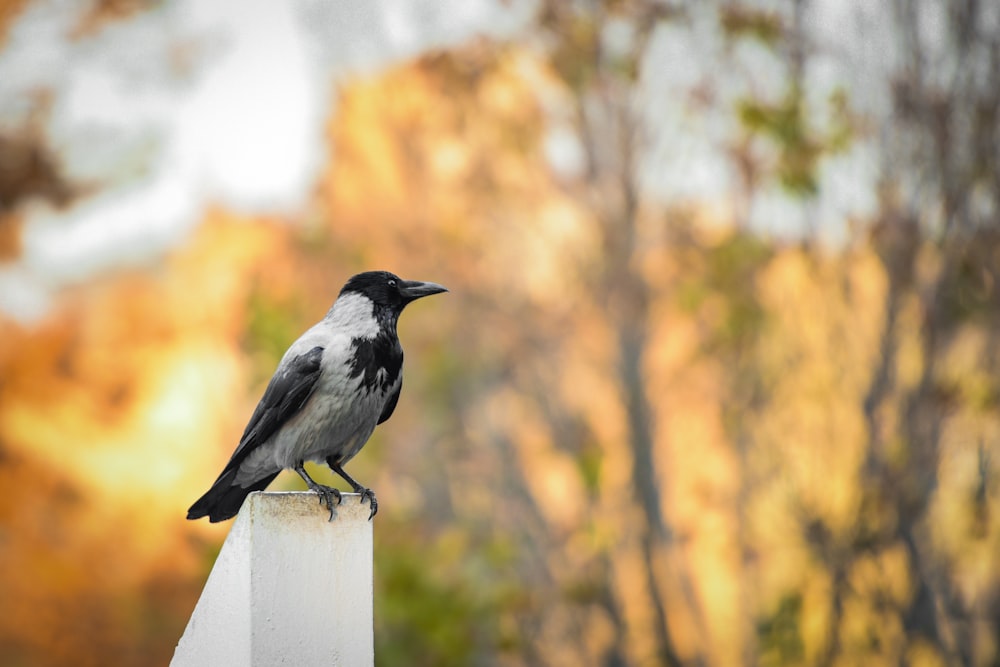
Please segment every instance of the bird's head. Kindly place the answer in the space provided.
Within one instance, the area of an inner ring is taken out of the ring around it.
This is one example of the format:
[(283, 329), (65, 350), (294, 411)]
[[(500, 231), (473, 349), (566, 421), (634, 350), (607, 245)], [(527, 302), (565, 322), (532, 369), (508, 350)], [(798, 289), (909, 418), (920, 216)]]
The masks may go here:
[(398, 315), (406, 305), (417, 299), (439, 293), (449, 291), (437, 283), (405, 280), (387, 271), (370, 271), (355, 275), (347, 281), (340, 293), (341, 297), (350, 293), (356, 293), (365, 296), (373, 302), (378, 310), (386, 309)]

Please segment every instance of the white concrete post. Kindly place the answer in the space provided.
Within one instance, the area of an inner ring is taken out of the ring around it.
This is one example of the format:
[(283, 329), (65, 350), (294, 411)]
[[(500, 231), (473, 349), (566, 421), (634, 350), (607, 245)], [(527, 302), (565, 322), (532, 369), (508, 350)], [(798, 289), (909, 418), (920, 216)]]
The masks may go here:
[(235, 520), (172, 659), (171, 667), (210, 667), (229, 666), (268, 667), (276, 665), (316, 666), (323, 665), (361, 666), (374, 664), (373, 607), (373, 540), (368, 504), (360, 505), (358, 494), (345, 494), (332, 522), (327, 521), (330, 512), (320, 505), (315, 492), (251, 493)]

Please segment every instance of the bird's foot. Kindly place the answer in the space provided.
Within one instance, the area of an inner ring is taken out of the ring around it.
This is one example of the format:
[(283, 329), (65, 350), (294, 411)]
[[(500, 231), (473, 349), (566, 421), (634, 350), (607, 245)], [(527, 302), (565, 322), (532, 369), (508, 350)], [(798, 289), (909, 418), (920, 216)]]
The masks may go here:
[(338, 506), (342, 501), (341, 493), (338, 489), (316, 483), (314, 483), (310, 486), (310, 490), (314, 491), (319, 497), (319, 501), (321, 505), (325, 505), (330, 511), (330, 515), (328, 521), (332, 521), (334, 517), (334, 499)]
[(364, 504), (366, 497), (369, 501), (371, 511), (370, 509), (369, 522), (378, 511), (378, 503), (374, 492), (371, 488), (360, 487), (354, 490), (360, 494), (360, 503)]
[(374, 491), (365, 487), (352, 478), (342, 467), (338, 461), (333, 457), (327, 457), (327, 463), (331, 469), (351, 485), (353, 492), (360, 494), (360, 503), (364, 504), (365, 499), (368, 499), (371, 508), (369, 518), (369, 522), (378, 511), (378, 503)]

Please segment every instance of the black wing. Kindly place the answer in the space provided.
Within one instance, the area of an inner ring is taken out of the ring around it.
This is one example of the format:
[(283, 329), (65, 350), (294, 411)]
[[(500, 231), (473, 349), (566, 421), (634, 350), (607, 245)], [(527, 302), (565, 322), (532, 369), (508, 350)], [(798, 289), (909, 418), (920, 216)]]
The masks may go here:
[(393, 413), (398, 401), (402, 384), (401, 377), (398, 384), (386, 403), (378, 420), (377, 425), (382, 423), (389, 419)]
[(320, 366), (324, 348), (318, 346), (305, 353), (293, 358), (286, 364), (280, 367), (272, 378), (246, 427), (239, 444), (223, 473), (239, 465), (249, 453), (268, 440), (280, 427), (301, 410), (311, 396), (316, 386), (321, 370)]

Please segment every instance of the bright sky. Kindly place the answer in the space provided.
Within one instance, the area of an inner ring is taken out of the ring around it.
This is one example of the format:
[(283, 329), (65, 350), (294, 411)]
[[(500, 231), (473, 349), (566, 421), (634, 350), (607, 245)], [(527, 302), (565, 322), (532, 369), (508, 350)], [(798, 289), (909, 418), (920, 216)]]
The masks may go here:
[[(0, 310), (26, 322), (43, 315), (56, 288), (105, 268), (142, 262), (183, 239), (209, 202), (241, 211), (294, 213), (307, 196), (325, 153), (324, 122), (330, 113), (337, 76), (377, 69), (435, 46), (459, 43), (477, 34), (513, 35), (532, 18), (531, 0), (337, 0), (232, 0), (168, 2), (78, 39), (65, 38), (80, 17), (57, 0), (37, 0), (14, 22), (0, 56), (0, 131), (15, 131), (26, 123), (39, 91), (52, 91), (50, 114), (41, 117), (47, 135), (73, 180), (93, 186), (92, 193), (63, 212), (38, 202), (27, 209), (21, 258), (0, 266)], [(643, 182), (665, 199), (716, 202), (724, 209), (735, 180), (725, 152), (739, 131), (726, 100), (775, 88), (784, 79), (778, 60), (763, 47), (745, 46), (738, 54), (727, 53), (712, 15), (695, 10), (690, 26), (659, 31), (650, 51), (640, 103), (657, 131), (652, 138)], [(863, 215), (874, 208), (875, 158), (863, 146), (825, 165), (822, 194), (807, 208), (776, 191), (755, 198), (750, 223), (769, 232), (788, 233), (809, 224), (837, 237), (846, 215)], [(879, 17), (860, 1), (823, 0), (812, 3), (811, 26), (823, 51), (809, 61), (819, 118), (827, 92), (880, 74), (853, 61), (879, 59), (877, 39), (859, 53), (843, 41), (842, 35), (877, 35)], [(576, 140), (554, 121), (547, 151), (555, 168), (573, 169)], [(690, 92), (710, 79), (724, 101), (706, 112), (690, 107)], [(629, 34), (612, 28), (608, 32), (609, 47)], [(877, 107), (879, 101), (865, 98), (860, 103)]]

